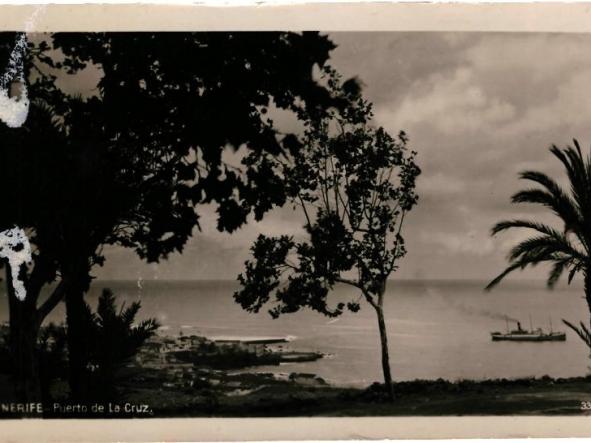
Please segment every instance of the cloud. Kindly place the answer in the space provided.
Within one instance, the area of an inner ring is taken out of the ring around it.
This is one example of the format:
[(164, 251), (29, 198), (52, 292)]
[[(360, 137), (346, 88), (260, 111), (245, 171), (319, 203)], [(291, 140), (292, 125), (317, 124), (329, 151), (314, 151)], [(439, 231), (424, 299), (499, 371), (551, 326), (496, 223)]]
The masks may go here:
[(558, 85), (555, 85), (555, 96), (549, 100), (527, 109), (522, 117), (501, 128), (503, 136), (508, 137), (523, 136), (533, 132), (545, 132), (550, 134), (554, 131), (561, 132), (565, 130), (578, 133), (589, 138), (589, 126), (591, 115), (591, 97), (587, 92), (591, 78), (591, 68), (571, 72), (563, 77)]
[(464, 233), (450, 232), (425, 232), (421, 234), (421, 241), (432, 245), (434, 252), (440, 254), (447, 256), (456, 256), (465, 254), (475, 256), (484, 256), (488, 255), (495, 250), (496, 245), (489, 237), (485, 237), (482, 233), (475, 230), (472, 230)]
[[(418, 181), (419, 205), (408, 215), (404, 231), (409, 253), (402, 262), (399, 276), (409, 278), (491, 278), (504, 268), (506, 255), (513, 245), (532, 233), (525, 230), (518, 230), (490, 238), (490, 228), (501, 219), (528, 218), (556, 224), (556, 218), (534, 205), (511, 205), (509, 196), (528, 185), (516, 177), (522, 169), (543, 170), (564, 183), (563, 167), (547, 150), (552, 143), (564, 145), (577, 136), (583, 145), (591, 144), (591, 96), (586, 93), (591, 79), (591, 34), (479, 33), (393, 33), (340, 33), (331, 35), (338, 45), (330, 61), (346, 78), (357, 76), (365, 83), (364, 95), (374, 103), (375, 122), (393, 133), (403, 129), (409, 134), (411, 147), (418, 151), (417, 161), (423, 172)], [(250, 223), (232, 235), (216, 232), (214, 208), (202, 208), (203, 232), (197, 232), (183, 253), (158, 266), (159, 278), (234, 278), (242, 269), (250, 245), (259, 233), (273, 235), (301, 233), (302, 219), (289, 208), (274, 211), (258, 223)], [(131, 252), (116, 252), (106, 275), (134, 276), (138, 268), (153, 273), (153, 268), (144, 268)], [(285, 130), (297, 127), (285, 115), (272, 115)], [(536, 269), (528, 277), (543, 276), (544, 269)]]
[(466, 183), (460, 179), (451, 175), (440, 172), (437, 172), (432, 175), (421, 177), (417, 180), (417, 188), (420, 195), (427, 195), (440, 198), (442, 197), (461, 194), (467, 190)]
[(511, 94), (525, 90), (528, 94), (519, 96), (525, 99), (524, 105), (530, 104), (532, 100), (547, 98), (551, 90), (537, 90), (540, 86), (557, 85), (565, 75), (576, 72), (582, 68), (591, 66), (591, 62), (588, 57), (590, 40), (588, 35), (580, 34), (517, 33), (513, 34), (484, 34), (474, 41), (464, 52), (462, 58), (479, 73), (483, 74), (483, 81), (490, 90), (496, 85), (502, 86), (496, 90), (502, 95), (504, 89), (513, 84), (520, 88), (511, 88)]
[(412, 127), (429, 125), (444, 135), (489, 131), (497, 126), (510, 121), (515, 117), (515, 109), (510, 103), (497, 97), (491, 97), (479, 86), (473, 68), (461, 66), (448, 76), (436, 73), (425, 80), (420, 80), (414, 85), (413, 92), (407, 95), (400, 105), (394, 109), (384, 106), (376, 110), (376, 121), (381, 122), (387, 122), (402, 127)]

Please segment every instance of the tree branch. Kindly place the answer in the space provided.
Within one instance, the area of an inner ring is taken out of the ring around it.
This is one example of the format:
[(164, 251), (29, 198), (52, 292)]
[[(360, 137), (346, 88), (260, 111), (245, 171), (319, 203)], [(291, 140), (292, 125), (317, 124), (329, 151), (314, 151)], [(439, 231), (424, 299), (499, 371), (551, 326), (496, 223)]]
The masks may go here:
[(396, 257), (396, 252), (397, 248), (398, 248), (400, 235), (406, 212), (407, 211), (403, 210), (402, 211), (398, 228), (396, 235), (396, 239), (394, 244), (393, 247), (393, 254), (392, 259), (390, 262), (388, 270), (389, 275), (392, 271), (395, 263)]
[(346, 284), (347, 284), (356, 288), (359, 289), (365, 298), (372, 307), (377, 308), (377, 305), (371, 296), (365, 289), (361, 284), (355, 281), (338, 277), (334, 281)]
[(378, 304), (376, 304), (371, 295), (364, 290), (362, 290), (362, 292), (367, 301), (373, 308), (378, 309)]
[(300, 201), (301, 205), (303, 209), (304, 214), (307, 221), (308, 226), (310, 227), (312, 226), (311, 223), (309, 215), (306, 207), (302, 197), (300, 193), (298, 193), (298, 197)]
[(66, 284), (64, 280), (61, 280), (59, 284), (45, 302), (38, 308), (39, 322), (41, 323), (46, 316), (54, 309), (64, 296), (66, 291)]
[(334, 280), (337, 282), (343, 283), (357, 288), (363, 291), (363, 288), (360, 283), (354, 281), (349, 279), (345, 279), (340, 277), (338, 277)]
[(41, 289), (43, 285), (47, 280), (47, 271), (45, 265), (44, 260), (42, 255), (36, 255), (34, 258), (34, 266), (30, 274), (27, 279), (26, 284), (27, 297), (30, 299), (33, 304), (35, 304), (39, 296)]

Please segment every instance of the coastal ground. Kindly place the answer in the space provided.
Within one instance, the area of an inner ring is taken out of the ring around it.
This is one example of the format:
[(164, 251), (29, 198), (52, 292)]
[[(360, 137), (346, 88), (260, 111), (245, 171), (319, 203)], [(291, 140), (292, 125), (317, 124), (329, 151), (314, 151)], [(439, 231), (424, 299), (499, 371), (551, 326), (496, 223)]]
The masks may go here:
[[(132, 380), (124, 387), (119, 404), (148, 405), (149, 412), (113, 414), (109, 417), (270, 417), (293, 416), (455, 416), (478, 415), (587, 415), (591, 413), (588, 409), (591, 398), (591, 378), (552, 379), (547, 377), (535, 379), (449, 382), (440, 380), (403, 382), (395, 385), (396, 397), (393, 402), (386, 399), (381, 385), (375, 384), (365, 389), (335, 387), (319, 383), (312, 385), (292, 380), (277, 380), (269, 375), (259, 374), (238, 374), (227, 378), (216, 387), (208, 386), (185, 389), (157, 387), (148, 381), (140, 384)], [(62, 418), (89, 417), (89, 414), (49, 414), (44, 415), (49, 418)], [(0, 386), (9, 386), (1, 382)], [(0, 415), (9, 418), (5, 413)]]
[[(129, 374), (121, 393), (130, 403), (148, 405), (155, 416), (350, 416), (459, 415), (580, 414), (591, 412), (591, 377), (563, 378), (549, 377), (472, 381), (419, 380), (395, 383), (395, 401), (387, 399), (383, 385), (376, 383), (366, 388), (347, 388), (329, 384), (316, 374), (296, 372), (281, 375), (258, 371), (256, 363), (263, 364), (274, 357), (278, 362), (286, 356), (286, 348), (278, 349), (259, 344), (256, 349), (244, 348), (245, 343), (224, 344), (199, 337), (178, 337), (170, 344), (177, 348), (185, 343), (193, 343), (186, 352), (192, 358), (183, 357), (183, 361), (193, 361), (188, 365), (178, 360), (179, 352), (164, 354), (173, 357), (164, 364), (155, 364), (152, 369), (146, 369), (145, 363), (158, 361), (160, 355), (148, 352), (141, 361), (145, 365), (134, 367), (138, 375)], [(311, 356), (315, 358), (322, 358), (321, 354)], [(229, 368), (227, 361), (234, 363)]]
[(541, 415), (588, 414), (585, 403), (591, 399), (591, 378), (561, 379), (556, 380), (551, 378), (512, 380), (499, 380), (478, 382), (466, 381), (454, 383), (443, 381), (418, 381), (399, 383), (395, 385), (396, 397), (394, 401), (387, 400), (380, 385), (376, 384), (366, 389), (343, 388), (327, 386), (308, 386), (288, 381), (278, 382), (257, 380), (251, 376), (250, 384), (242, 380), (240, 385), (245, 388), (241, 394), (206, 391), (196, 395), (190, 392), (169, 394), (152, 392), (137, 388), (128, 394), (131, 402), (153, 404), (154, 416), (228, 416), (232, 417), (255, 416), (414, 416), (479, 415)]
[[(476, 415), (578, 415), (591, 413), (591, 377), (563, 378), (547, 377), (472, 381), (418, 380), (395, 383), (395, 400), (388, 400), (383, 385), (377, 383), (365, 388), (344, 387), (330, 384), (315, 374), (296, 372), (278, 374), (261, 371), (261, 367), (274, 362), (279, 365), (283, 359), (322, 359), (322, 354), (299, 352), (258, 342), (213, 341), (199, 336), (158, 336), (145, 346), (134, 361), (119, 370), (116, 391), (107, 399), (88, 399), (88, 411), (67, 411), (70, 404), (67, 377), (59, 376), (51, 383), (49, 399), (45, 402), (43, 416), (49, 418), (198, 417), (365, 416), (451, 416)], [(9, 402), (13, 394), (9, 374), (0, 374), (0, 398)], [(92, 413), (98, 403), (106, 407), (99, 413)], [(0, 417), (14, 417), (13, 413), (0, 411)]]

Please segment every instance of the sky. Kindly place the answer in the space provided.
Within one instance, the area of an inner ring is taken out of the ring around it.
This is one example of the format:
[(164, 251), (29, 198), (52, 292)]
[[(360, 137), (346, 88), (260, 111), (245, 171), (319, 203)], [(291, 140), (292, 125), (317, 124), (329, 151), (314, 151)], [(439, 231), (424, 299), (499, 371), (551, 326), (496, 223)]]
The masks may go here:
[[(375, 123), (394, 135), (403, 129), (410, 138), (411, 147), (418, 152), (417, 161), (422, 170), (418, 183), (419, 203), (407, 217), (404, 232), (408, 252), (394, 278), (413, 279), (491, 279), (504, 268), (506, 255), (513, 243), (528, 236), (526, 231), (510, 232), (491, 239), (490, 228), (501, 219), (530, 217), (547, 222), (555, 222), (553, 217), (532, 206), (510, 204), (510, 196), (528, 184), (517, 179), (518, 172), (527, 169), (542, 170), (562, 181), (563, 172), (559, 163), (548, 151), (551, 145), (565, 146), (577, 138), (586, 151), (591, 143), (591, 96), (587, 93), (591, 75), (591, 35), (579, 34), (501, 33), (390, 33), (338, 33), (329, 35), (337, 45), (329, 62), (347, 78), (356, 76), (364, 83), (364, 95), (374, 104)], [(109, 247), (105, 266), (95, 272), (100, 279), (236, 279), (249, 255), (248, 248), (259, 233), (287, 234), (301, 230), (302, 218), (288, 209), (273, 211), (260, 223), (253, 222), (231, 235), (215, 231), (213, 207), (200, 209), (203, 229), (193, 236), (182, 255), (178, 254), (159, 264), (144, 264), (129, 250)], [(546, 269), (542, 267), (516, 275), (512, 278), (542, 278)]]

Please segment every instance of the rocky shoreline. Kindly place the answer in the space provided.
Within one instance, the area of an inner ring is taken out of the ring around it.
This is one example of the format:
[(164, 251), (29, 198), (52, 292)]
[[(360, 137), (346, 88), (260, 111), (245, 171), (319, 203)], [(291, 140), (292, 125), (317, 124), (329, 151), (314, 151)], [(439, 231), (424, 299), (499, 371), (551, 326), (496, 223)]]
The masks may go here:
[[(197, 417), (210, 416), (231, 417), (290, 416), (371, 416), (435, 415), (586, 414), (591, 412), (582, 409), (588, 395), (591, 377), (556, 379), (550, 377), (472, 381), (420, 380), (394, 382), (395, 400), (389, 402), (383, 384), (376, 383), (364, 389), (333, 386), (314, 374), (294, 372), (288, 373), (265, 373), (265, 366), (295, 359), (323, 359), (323, 354), (291, 350), (283, 339), (214, 339), (192, 335), (175, 337), (159, 335), (149, 340), (133, 360), (120, 369), (118, 380), (118, 392), (113, 401), (102, 404), (104, 412), (96, 414), (93, 409), (98, 403), (89, 402), (87, 411), (63, 413), (73, 404), (68, 397), (67, 381), (62, 378), (53, 381), (51, 390), (54, 403), (60, 406), (57, 410), (50, 409), (42, 415), (47, 418)], [(8, 389), (10, 377), (6, 374), (0, 384)], [(0, 413), (0, 417), (14, 418), (14, 414)]]
[(293, 372), (282, 376), (274, 374), (256, 371), (255, 367), (280, 365), (282, 363), (292, 363), (314, 361), (325, 357), (323, 353), (291, 350), (287, 345), (288, 339), (278, 338), (236, 339), (213, 339), (195, 335), (174, 337), (162, 335), (157, 335), (146, 342), (133, 361), (127, 367), (127, 371), (137, 371), (139, 378), (147, 379), (142, 373), (153, 374), (149, 378), (161, 380), (164, 388), (190, 389), (207, 387), (226, 392), (251, 390), (253, 384), (283, 383), (287, 382), (321, 386), (328, 384), (323, 379), (312, 374)]
[[(176, 344), (169, 351), (167, 364), (154, 364), (154, 347), (142, 351), (143, 358), (152, 355), (138, 370), (137, 376), (131, 378), (122, 393), (127, 402), (149, 404), (154, 416), (236, 416), (289, 416), (338, 415), (349, 416), (378, 415), (452, 415), (487, 414), (581, 414), (580, 405), (588, 390), (590, 378), (554, 379), (548, 377), (524, 379), (471, 381), (419, 380), (395, 383), (396, 401), (389, 402), (382, 384), (377, 383), (365, 389), (332, 386), (316, 375), (296, 372), (280, 375), (256, 371), (256, 365), (267, 365), (269, 361), (280, 361), (291, 352), (280, 343), (249, 343), (193, 337), (173, 339)], [(228, 355), (227, 359), (235, 358), (231, 369), (220, 355)], [(190, 354), (191, 363), (178, 358)], [(314, 358), (322, 358), (322, 354), (316, 354)], [(159, 337), (156, 341), (171, 339)], [(240, 361), (249, 365), (240, 367)], [(179, 351), (178, 346), (187, 348)]]

